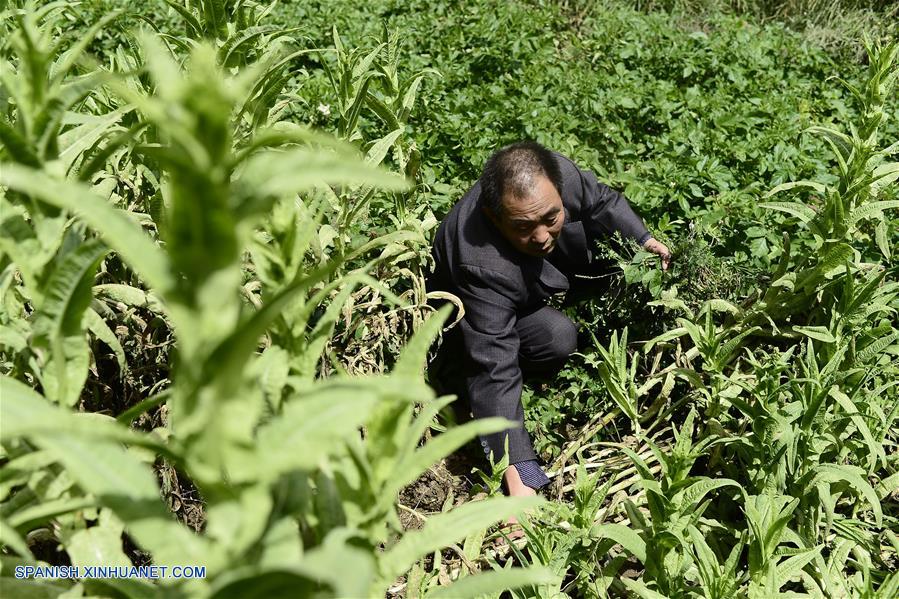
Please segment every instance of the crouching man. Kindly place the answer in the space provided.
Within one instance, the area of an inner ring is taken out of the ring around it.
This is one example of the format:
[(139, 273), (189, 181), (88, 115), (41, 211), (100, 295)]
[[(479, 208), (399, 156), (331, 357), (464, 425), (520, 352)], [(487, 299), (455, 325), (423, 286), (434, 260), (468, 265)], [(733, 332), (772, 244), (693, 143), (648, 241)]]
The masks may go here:
[(428, 280), (428, 291), (448, 291), (460, 297), (464, 307), (464, 319), (446, 335), (437, 358), (428, 370), (431, 382), (441, 393), (456, 393), (469, 407), (474, 418), (500, 416), (517, 423), (508, 430), (481, 438), (481, 447), (497, 461), (505, 454), (505, 442), (508, 437), (509, 466), (504, 475), (506, 490), (512, 496), (532, 495), (549, 481), (541, 467), (524, 424), (521, 394), (523, 376), (549, 376), (557, 372), (576, 348), (577, 328), (565, 314), (545, 304), (548, 297), (559, 292), (574, 292), (576, 274), (589, 273), (597, 266), (591, 252), (597, 240), (619, 233), (660, 256), (662, 267), (667, 269), (671, 254), (666, 246), (653, 238), (622, 194), (597, 181), (593, 173), (578, 168), (572, 161), (533, 142), (521, 142), (500, 149), (487, 161), (479, 181), (457, 202), (438, 228), (432, 250), (437, 267)]

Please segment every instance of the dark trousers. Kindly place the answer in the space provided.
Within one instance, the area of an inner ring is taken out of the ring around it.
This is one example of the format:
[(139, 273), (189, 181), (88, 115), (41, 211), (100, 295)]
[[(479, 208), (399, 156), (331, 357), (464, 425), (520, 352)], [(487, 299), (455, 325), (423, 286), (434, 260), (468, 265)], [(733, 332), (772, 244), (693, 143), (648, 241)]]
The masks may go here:
[[(518, 361), (524, 380), (552, 377), (562, 368), (571, 354), (577, 350), (579, 337), (577, 328), (570, 318), (560, 311), (550, 306), (541, 306), (534, 310), (519, 314), (516, 327), (520, 341)], [(465, 349), (460, 330), (454, 327), (446, 333), (436, 357), (429, 366), (428, 373), (429, 381), (439, 395), (455, 394), (458, 398), (452, 405), (456, 422), (461, 423), (471, 419), (471, 408), (467, 392), (465, 370)], [(609, 289), (609, 267), (597, 265), (584, 275), (588, 278), (569, 277), (570, 286), (563, 305), (568, 306), (599, 295)]]
[[(577, 327), (567, 316), (555, 308), (544, 306), (531, 312), (520, 315), (515, 327), (520, 339), (519, 364), (524, 380), (551, 377), (559, 371), (577, 347)], [(429, 381), (439, 395), (454, 394), (459, 398), (453, 405), (456, 416), (459, 422), (470, 419), (470, 409), (465, 382), (464, 363), (465, 349), (459, 329), (455, 327), (445, 334), (437, 356), (429, 368)]]
[[(565, 314), (554, 308), (547, 306), (543, 306), (533, 311), (519, 315), (515, 328), (520, 339), (519, 362), (524, 377), (549, 377), (556, 373), (564, 364), (568, 356), (576, 350), (577, 338), (577, 327)], [(438, 378), (444, 378), (454, 372), (457, 366), (460, 373), (465, 350), (459, 329), (454, 327), (445, 335), (444, 340), (435, 363), (443, 361), (442, 367), (438, 367)]]

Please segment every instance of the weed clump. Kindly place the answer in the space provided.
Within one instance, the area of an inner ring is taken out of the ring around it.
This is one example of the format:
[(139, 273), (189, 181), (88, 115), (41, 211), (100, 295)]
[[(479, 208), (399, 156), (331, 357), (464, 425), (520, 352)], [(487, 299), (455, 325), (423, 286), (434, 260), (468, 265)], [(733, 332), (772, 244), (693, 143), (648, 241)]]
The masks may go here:
[(672, 252), (672, 261), (667, 271), (660, 270), (658, 256), (647, 251), (634, 242), (613, 238), (596, 247), (596, 260), (607, 265), (606, 283), (598, 294), (570, 308), (569, 315), (583, 323), (584, 330), (591, 329), (602, 340), (611, 332), (627, 327), (632, 331), (634, 339), (649, 339), (675, 326), (677, 317), (688, 311), (696, 313), (704, 303), (712, 299), (721, 299), (737, 304), (747, 298), (757, 286), (763, 272), (760, 267), (740, 262), (731, 256), (721, 255), (717, 239), (712, 233), (697, 227), (691, 227), (687, 233), (666, 235), (663, 240)]

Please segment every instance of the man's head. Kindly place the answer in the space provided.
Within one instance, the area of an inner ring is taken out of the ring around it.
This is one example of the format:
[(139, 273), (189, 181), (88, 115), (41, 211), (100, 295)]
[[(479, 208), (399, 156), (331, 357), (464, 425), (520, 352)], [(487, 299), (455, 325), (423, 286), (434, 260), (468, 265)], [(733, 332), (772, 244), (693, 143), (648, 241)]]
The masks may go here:
[(480, 180), (482, 208), (501, 233), (517, 250), (532, 256), (546, 256), (554, 249), (557, 238), (561, 231), (565, 218), (561, 197), (562, 179), (559, 167), (551, 152), (535, 142), (520, 142), (505, 147), (498, 151), (487, 161)]

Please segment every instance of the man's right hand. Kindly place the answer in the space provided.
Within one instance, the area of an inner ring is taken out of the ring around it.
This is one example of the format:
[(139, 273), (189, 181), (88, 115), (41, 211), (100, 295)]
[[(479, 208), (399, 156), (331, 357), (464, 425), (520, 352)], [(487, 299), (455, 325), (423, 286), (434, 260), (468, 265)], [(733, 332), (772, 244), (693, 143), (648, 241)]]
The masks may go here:
[[(532, 496), (536, 495), (536, 491), (523, 483), (517, 469), (514, 465), (510, 465), (506, 470), (503, 477), (509, 496), (517, 497)], [(524, 532), (519, 526), (513, 526), (512, 530), (506, 534), (512, 540), (520, 539), (524, 536)], [(506, 525), (517, 525), (518, 521), (515, 516), (508, 518), (505, 522)]]
[(643, 248), (660, 256), (661, 260), (661, 266), (663, 271), (668, 270), (672, 256), (670, 251), (666, 245), (652, 237), (651, 237), (643, 244)]
[(517, 468), (513, 464), (506, 469), (503, 477), (509, 496), (514, 496), (518, 497), (525, 496), (532, 496), (536, 495), (536, 491), (522, 482)]

